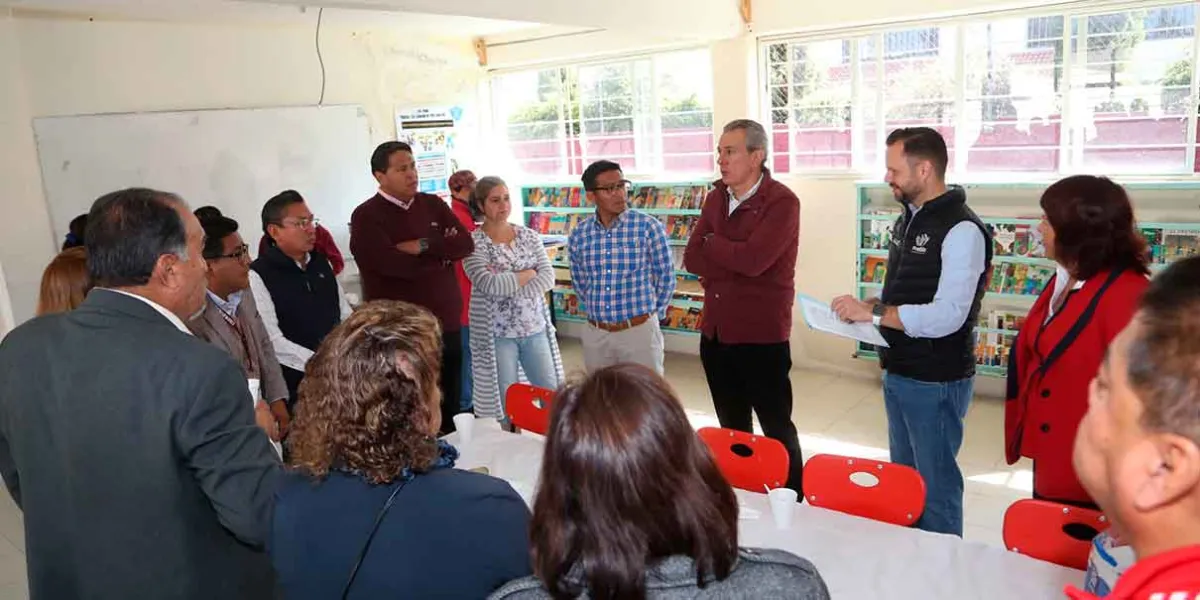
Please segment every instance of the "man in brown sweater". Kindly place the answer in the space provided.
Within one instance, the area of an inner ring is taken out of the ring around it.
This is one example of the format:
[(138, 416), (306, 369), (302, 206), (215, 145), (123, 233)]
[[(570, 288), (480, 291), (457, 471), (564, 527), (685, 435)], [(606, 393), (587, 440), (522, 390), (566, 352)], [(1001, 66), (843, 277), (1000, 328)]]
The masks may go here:
[(799, 199), (787, 186), (773, 179), (766, 165), (767, 133), (758, 122), (743, 119), (727, 123), (717, 147), (721, 177), (704, 201), (701, 218), (690, 237), (683, 260), (688, 270), (699, 276), (705, 293), (700, 346), (701, 359), (721, 427), (752, 433), (752, 412), (757, 415), (764, 434), (783, 443), (791, 461), (786, 487), (802, 492), (802, 457), (797, 431), (792, 419), (793, 398), (790, 377), (791, 363), (790, 342), (800, 215)]
[(418, 192), (418, 175), (411, 146), (402, 142), (385, 142), (374, 151), (371, 161), (372, 172), (379, 185), (379, 192), (353, 211), (350, 227), (350, 248), (360, 272), (364, 300), (388, 299), (405, 301), (425, 307), (438, 317), (443, 331), (443, 360), (441, 377), (443, 434), (453, 430), (453, 416), (459, 412), (462, 361), (461, 330), (462, 298), (454, 268), (454, 263), (473, 253), (474, 247), (470, 234), (464, 229), (448, 204), (437, 196)]

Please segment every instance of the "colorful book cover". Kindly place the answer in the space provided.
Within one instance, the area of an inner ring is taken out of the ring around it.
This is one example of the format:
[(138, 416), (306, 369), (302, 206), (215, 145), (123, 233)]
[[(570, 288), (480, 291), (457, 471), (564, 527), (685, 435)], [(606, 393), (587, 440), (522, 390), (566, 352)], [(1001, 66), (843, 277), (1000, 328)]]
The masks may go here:
[(1200, 255), (1200, 232), (1176, 230), (1166, 230), (1162, 232), (1163, 238), (1163, 261), (1167, 263), (1194, 256)]
[(868, 256), (863, 263), (861, 278), (861, 282), (872, 283), (883, 283), (886, 277), (887, 261), (886, 257)]

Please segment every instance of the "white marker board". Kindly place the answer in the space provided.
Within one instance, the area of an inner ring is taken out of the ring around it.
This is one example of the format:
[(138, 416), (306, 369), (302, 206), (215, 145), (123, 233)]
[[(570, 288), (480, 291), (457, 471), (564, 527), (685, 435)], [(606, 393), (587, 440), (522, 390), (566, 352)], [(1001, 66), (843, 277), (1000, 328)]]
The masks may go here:
[(336, 106), (213, 110), (35, 118), (34, 126), (47, 204), (57, 240), (65, 236), (71, 218), (88, 211), (94, 200), (105, 193), (129, 187), (142, 186), (177, 193), (194, 208), (211, 204), (239, 222), (239, 230), (255, 255), (261, 231), (261, 208), (267, 199), (286, 189), (297, 189), (348, 257), (348, 225), (352, 209), (375, 193), (376, 185), (368, 164), (373, 148), (366, 113), (357, 105)]

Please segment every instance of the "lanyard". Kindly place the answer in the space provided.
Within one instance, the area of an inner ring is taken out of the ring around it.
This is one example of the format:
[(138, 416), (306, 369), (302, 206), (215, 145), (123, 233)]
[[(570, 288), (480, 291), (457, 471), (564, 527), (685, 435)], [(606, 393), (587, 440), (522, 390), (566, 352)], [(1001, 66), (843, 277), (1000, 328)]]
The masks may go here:
[(254, 377), (258, 372), (249, 341), (241, 325), (240, 320), (235, 315), (231, 315), (225, 311), (221, 306), (215, 306), (226, 323), (237, 335), (242, 347), (244, 356), (247, 364), (248, 375)]

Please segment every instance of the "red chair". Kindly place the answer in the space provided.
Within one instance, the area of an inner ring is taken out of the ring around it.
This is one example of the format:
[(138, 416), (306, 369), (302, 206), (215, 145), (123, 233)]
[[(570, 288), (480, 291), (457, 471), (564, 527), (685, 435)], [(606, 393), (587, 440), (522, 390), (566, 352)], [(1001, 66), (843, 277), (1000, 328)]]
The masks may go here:
[(805, 498), (811, 505), (902, 526), (912, 526), (923, 513), (926, 496), (925, 483), (916, 470), (906, 466), (882, 461), (826, 454), (812, 456), (805, 464), (803, 486)]
[(775, 488), (783, 486), (788, 476), (789, 458), (786, 449), (779, 441), (761, 436), (734, 430), (710, 427), (698, 430), (698, 435), (711, 451), (722, 474), (733, 487), (762, 493), (764, 486)]
[(1005, 512), (1002, 533), (1005, 545), (1009, 550), (1052, 563), (1081, 570), (1086, 570), (1092, 539), (1110, 526), (1103, 514), (1096, 510), (1075, 507), (1038, 499), (1024, 499), (1013, 503)]
[(540, 388), (524, 383), (516, 383), (509, 387), (506, 394), (505, 408), (507, 416), (515, 427), (542, 435), (548, 431), (551, 402), (555, 392), (551, 390)]

